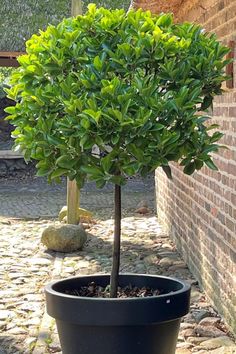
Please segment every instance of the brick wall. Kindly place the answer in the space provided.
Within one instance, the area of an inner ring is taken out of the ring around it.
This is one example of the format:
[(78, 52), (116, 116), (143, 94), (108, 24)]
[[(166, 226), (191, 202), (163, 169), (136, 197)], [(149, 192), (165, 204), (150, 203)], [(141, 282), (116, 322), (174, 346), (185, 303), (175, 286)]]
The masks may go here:
[[(158, 217), (168, 230), (174, 239), (185, 260), (212, 302), (228, 323), (236, 332), (236, 294), (236, 271), (235, 267), (236, 261), (236, 80), (234, 79), (234, 88), (215, 100), (213, 112), (212, 123), (218, 123), (221, 127), (221, 131), (225, 134), (221, 141), (224, 145), (228, 146), (229, 150), (223, 150), (214, 155), (214, 159), (219, 168), (218, 173), (205, 168), (189, 177), (183, 174), (181, 169), (173, 163), (173, 181), (169, 181), (160, 170), (156, 171), (156, 187)], [(217, 0), (194, 1), (188, 0), (181, 8), (176, 17), (181, 20), (188, 20), (202, 23), (207, 30), (216, 32), (219, 38), (226, 44), (231, 40), (236, 40), (236, 0)]]

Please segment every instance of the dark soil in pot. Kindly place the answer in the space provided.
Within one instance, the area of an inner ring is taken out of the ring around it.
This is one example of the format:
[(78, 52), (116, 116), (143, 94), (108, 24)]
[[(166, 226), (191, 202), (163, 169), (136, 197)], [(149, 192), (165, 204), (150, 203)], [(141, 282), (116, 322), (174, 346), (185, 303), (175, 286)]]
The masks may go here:
[[(65, 294), (77, 296), (88, 297), (106, 298), (110, 298), (110, 294), (109, 289), (110, 287), (108, 283), (105, 287), (95, 283), (96, 282), (91, 282), (87, 285), (83, 286), (77, 289), (71, 289), (65, 290)], [(142, 297), (157, 296), (163, 294), (163, 292), (158, 289), (151, 289), (153, 288), (143, 286), (143, 287), (132, 286), (132, 284), (130, 284), (124, 287), (118, 286), (117, 298), (135, 298), (139, 297), (144, 298)]]

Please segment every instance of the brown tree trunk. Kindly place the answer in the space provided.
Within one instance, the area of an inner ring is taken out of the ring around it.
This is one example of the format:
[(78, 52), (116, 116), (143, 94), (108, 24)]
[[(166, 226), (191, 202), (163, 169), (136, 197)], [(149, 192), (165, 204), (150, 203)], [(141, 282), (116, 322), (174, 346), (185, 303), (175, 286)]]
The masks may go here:
[(119, 273), (120, 261), (120, 255), (121, 233), (121, 188), (119, 185), (115, 184), (114, 203), (115, 208), (114, 217), (114, 232), (113, 253), (113, 258), (111, 275), (110, 280), (110, 297), (112, 298), (116, 298), (117, 296), (118, 282)]

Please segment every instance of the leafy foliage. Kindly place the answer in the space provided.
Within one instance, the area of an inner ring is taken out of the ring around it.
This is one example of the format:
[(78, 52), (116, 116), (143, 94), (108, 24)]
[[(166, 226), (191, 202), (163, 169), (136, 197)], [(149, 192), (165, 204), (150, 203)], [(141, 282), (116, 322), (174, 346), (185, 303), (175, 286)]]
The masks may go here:
[(9, 118), (16, 127), (14, 134), (17, 143), (25, 153), (25, 159), (37, 159), (38, 175), (57, 180), (63, 175), (76, 180), (81, 188), (87, 176), (102, 188), (107, 181), (122, 185), (125, 181), (125, 177), (140, 173), (144, 176), (159, 166), (171, 177), (170, 161), (175, 161), (184, 166), (184, 172), (190, 174), (205, 165), (216, 170), (209, 153), (216, 151), (220, 145), (216, 143), (223, 135), (215, 130), (212, 135), (211, 130), (217, 127), (204, 125), (208, 119), (207, 110), (211, 105), (214, 96), (222, 93), (221, 84), (225, 79), (224, 68), (227, 63), (223, 58), (229, 50), (217, 42), (215, 36), (204, 33), (200, 26), (187, 23), (173, 24), (172, 14), (164, 14), (155, 17), (149, 12), (116, 10), (98, 9), (92, 4), (85, 15), (64, 20), (57, 26), (49, 26), (46, 31), (32, 37), (26, 44), (27, 54), (19, 58), (20, 67), (12, 76), (8, 96), (17, 102), (16, 107), (8, 107)]
[(9, 80), (9, 78), (10, 74), (15, 70), (12, 68), (7, 68), (1, 67), (0, 70), (0, 99), (4, 98), (6, 96), (6, 92), (4, 91), (4, 87), (8, 87), (7, 86)]

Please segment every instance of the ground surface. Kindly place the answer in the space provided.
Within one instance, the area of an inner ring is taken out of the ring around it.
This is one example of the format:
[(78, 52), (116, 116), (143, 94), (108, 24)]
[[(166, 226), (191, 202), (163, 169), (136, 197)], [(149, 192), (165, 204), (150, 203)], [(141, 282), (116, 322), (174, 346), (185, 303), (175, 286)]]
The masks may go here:
[[(65, 181), (59, 186), (48, 186), (44, 180), (28, 178), (19, 180), (0, 180), (0, 285), (0, 354), (38, 354), (61, 353), (60, 346), (56, 332), (54, 321), (46, 315), (44, 306), (45, 302), (43, 290), (44, 286), (52, 279), (80, 274), (105, 273), (109, 272), (111, 267), (111, 256), (113, 225), (111, 217), (113, 192), (111, 186), (106, 187), (103, 191), (97, 191), (93, 184), (87, 184), (81, 192), (81, 205), (94, 212), (95, 217), (93, 223), (87, 225), (89, 234), (88, 240), (83, 251), (65, 254), (47, 251), (40, 242), (41, 233), (47, 226), (58, 222), (54, 218), (65, 203), (66, 197), (66, 190)], [(229, 354), (236, 353), (236, 347), (221, 319), (207, 301), (204, 294), (198, 289), (196, 281), (192, 276), (177, 252), (175, 246), (161, 228), (154, 214), (154, 187), (152, 179), (146, 180), (137, 179), (129, 181), (123, 192), (123, 209), (121, 271), (128, 272), (170, 275), (184, 279), (193, 285), (192, 292), (191, 313), (184, 318), (181, 327), (176, 354), (188, 354), (192, 353), (205, 354)], [(143, 216), (134, 212), (140, 200), (147, 200), (150, 210), (150, 214)]]
[[(48, 185), (47, 181), (42, 178), (33, 177), (23, 178), (19, 179), (13, 178), (4, 179), (0, 179), (0, 215), (7, 217), (34, 218), (42, 217), (40, 218), (57, 217), (62, 206), (66, 204), (66, 180), (64, 179), (61, 184)], [(107, 215), (112, 215), (113, 195), (113, 185), (108, 185), (101, 190), (96, 189), (95, 183), (87, 183), (81, 191), (81, 198), (80, 203), (82, 208), (87, 208), (97, 213)], [(125, 211), (130, 210), (134, 210), (140, 200), (144, 198), (148, 200), (150, 208), (154, 209), (154, 178), (151, 177), (145, 180), (141, 178), (135, 179), (131, 179), (123, 189), (122, 203)]]

